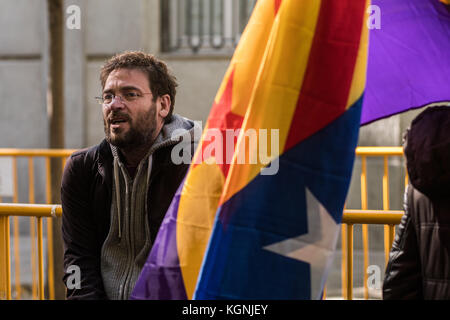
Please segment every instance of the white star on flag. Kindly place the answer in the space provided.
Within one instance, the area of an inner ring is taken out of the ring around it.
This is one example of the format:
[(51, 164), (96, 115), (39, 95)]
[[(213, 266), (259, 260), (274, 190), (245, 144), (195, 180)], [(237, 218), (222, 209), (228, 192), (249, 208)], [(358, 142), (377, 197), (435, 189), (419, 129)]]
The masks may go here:
[(311, 192), (308, 188), (305, 188), (308, 232), (297, 237), (287, 239), (264, 247), (264, 249), (271, 251), (284, 256), (306, 262), (310, 263), (311, 281), (311, 299), (320, 299), (321, 290), (325, 283), (326, 278), (324, 272), (328, 273), (329, 267), (331, 264), (339, 233), (339, 226), (324, 207)]

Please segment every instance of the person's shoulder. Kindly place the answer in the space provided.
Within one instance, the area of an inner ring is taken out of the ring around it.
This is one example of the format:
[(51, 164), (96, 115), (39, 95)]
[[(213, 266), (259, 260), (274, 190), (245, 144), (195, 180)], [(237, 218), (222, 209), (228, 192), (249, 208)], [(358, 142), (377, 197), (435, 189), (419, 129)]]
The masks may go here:
[(107, 142), (104, 139), (102, 142), (96, 145), (80, 149), (72, 153), (69, 158), (67, 162), (67, 166), (71, 167), (76, 166), (76, 167), (80, 166), (85, 167), (97, 161), (100, 153), (105, 153), (109, 151)]
[(420, 191), (415, 187), (411, 184), (410, 183), (407, 187), (406, 193), (409, 201), (415, 203), (415, 204), (422, 203), (420, 204), (427, 203), (430, 201), (429, 197)]
[(70, 160), (74, 161), (78, 161), (76, 160), (83, 158), (86, 154), (92, 147), (88, 147), (86, 148), (80, 149), (74, 152), (70, 155)]

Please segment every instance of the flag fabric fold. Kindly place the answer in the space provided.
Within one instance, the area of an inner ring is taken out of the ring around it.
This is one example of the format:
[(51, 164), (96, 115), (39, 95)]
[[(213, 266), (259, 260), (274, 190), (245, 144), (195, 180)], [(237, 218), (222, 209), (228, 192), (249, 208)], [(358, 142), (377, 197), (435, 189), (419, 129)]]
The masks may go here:
[(263, 171), (260, 164), (244, 165), (238, 163), (237, 158), (241, 150), (251, 151), (240, 146), (247, 143), (242, 134), (238, 139), (235, 156), (229, 170), (219, 204), (213, 231), (203, 263), (195, 293), (194, 299), (320, 299), (335, 248), (344, 204), (350, 180), (358, 134), (367, 58), (367, 30), (364, 19), (368, 1), (282, 1), (268, 41), (256, 84), (242, 127), (243, 133), (252, 128), (279, 129), (279, 148)]
[(450, 101), (450, 2), (446, 0), (372, 0), (372, 5), (377, 7), (377, 11), (372, 12), (370, 19), (379, 19), (379, 30), (375, 25), (370, 31), (369, 53), (367, 71), (367, 81), (363, 105), (361, 120), (362, 125), (412, 109), (419, 108), (431, 103), (445, 101)]
[(132, 294), (133, 299), (320, 299), (335, 247), (344, 204), (349, 186), (358, 134), (365, 84), (368, 48), (368, 30), (366, 26), (368, 0), (311, 1), (303, 0), (259, 0), (256, 5), (219, 89), (192, 164), (168, 211), (151, 252)]

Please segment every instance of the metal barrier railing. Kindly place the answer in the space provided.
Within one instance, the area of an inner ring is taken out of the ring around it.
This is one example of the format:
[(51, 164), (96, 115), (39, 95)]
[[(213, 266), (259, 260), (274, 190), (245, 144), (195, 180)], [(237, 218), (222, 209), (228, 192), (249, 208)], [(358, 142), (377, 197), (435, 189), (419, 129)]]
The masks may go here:
[[(45, 193), (45, 201), (48, 205), (52, 202), (51, 177), (51, 158), (60, 158), (63, 169), (66, 159), (76, 149), (17, 149), (9, 148), (7, 149), (0, 149), (0, 157), (5, 158), (11, 158), (12, 162), (12, 185), (13, 193), (11, 199), (12, 203), (19, 203), (18, 158), (26, 158), (28, 171), (28, 201), (31, 205), (35, 203), (35, 171), (34, 160), (37, 158), (45, 158), (45, 178), (46, 182)], [(39, 294), (37, 285), (39, 273), (37, 266), (37, 261), (39, 256), (36, 252), (40, 246), (39, 241), (36, 245), (36, 228), (39, 231), (42, 222), (31, 216), (30, 220), (31, 256), (31, 265), (32, 283), (31, 294), (33, 299), (37, 299)], [(13, 243), (14, 271), (15, 281), (15, 295), (18, 300), (22, 295), (22, 289), (20, 275), (20, 255), (19, 232), (19, 224), (18, 215), (12, 215)], [(52, 219), (47, 219), (47, 229), (48, 281), (49, 299), (54, 299), (54, 277), (53, 254), (53, 232)], [(11, 257), (8, 257), (9, 261), (11, 265)], [(6, 227), (6, 221), (4, 221), (4, 227)], [(1, 195), (0, 196), (0, 202), (2, 202)], [(7, 222), (9, 227), (9, 219)]]
[[(346, 288), (344, 296), (347, 300), (353, 300), (353, 226), (356, 224), (368, 225), (369, 224), (379, 224), (387, 226), (388, 233), (392, 235), (395, 225), (399, 224), (404, 213), (403, 211), (397, 211), (391, 210), (387, 211), (373, 210), (345, 210), (343, 215), (342, 224), (342, 236), (345, 241), (345, 244), (343, 240), (343, 254), (345, 251), (345, 268), (342, 269), (342, 273), (345, 273), (347, 277), (345, 283)], [(393, 242), (393, 236), (388, 238), (388, 254)], [(367, 282), (366, 273), (364, 273), (364, 288), (367, 289)], [(366, 264), (364, 270), (368, 270)], [(368, 299), (366, 296), (363, 298)]]
[[(10, 257), (10, 247), (9, 240), (10, 236), (9, 221), (9, 216), (21, 216), (34, 217), (37, 219), (38, 255), (38, 271), (39, 269), (38, 285), (39, 299), (44, 300), (44, 274), (43, 251), (43, 236), (42, 227), (44, 218), (50, 218), (62, 215), (62, 210), (60, 205), (44, 205), (22, 204), (0, 204), (0, 257), (5, 257), (0, 265), (0, 298), (11, 300)], [(345, 299), (351, 300), (353, 296), (353, 224), (385, 224), (389, 226), (393, 226), (400, 223), (403, 212), (399, 211), (354, 210), (345, 210), (342, 219), (343, 226), (347, 226), (346, 233), (347, 240), (346, 245), (347, 254), (345, 271), (347, 275)]]
[[(356, 156), (361, 159), (360, 187), (361, 203), (361, 209), (356, 211), (352, 210), (347, 210), (343, 211), (353, 214), (359, 213), (364, 214), (368, 214), (367, 219), (373, 219), (372, 215), (379, 214), (391, 213), (398, 216), (402, 211), (396, 211), (390, 210), (389, 193), (390, 195), (389, 184), (389, 161), (390, 157), (403, 157), (403, 147), (356, 147)], [(382, 210), (368, 210), (368, 193), (367, 170), (367, 157), (382, 157), (383, 161), (382, 192)], [(342, 240), (342, 270), (347, 269), (348, 257), (351, 253), (346, 250), (346, 246), (348, 246), (354, 238), (349, 238), (351, 232), (353, 236), (353, 228), (351, 224), (346, 225), (343, 221), (341, 238)], [(362, 219), (360, 223), (362, 227), (363, 261), (363, 270), (367, 270), (369, 263), (369, 233), (368, 224), (381, 224), (379, 223), (366, 223), (362, 216), (357, 215), (353, 217)], [(380, 223), (384, 225), (384, 245), (385, 263), (387, 264), (389, 256), (389, 252), (393, 242), (395, 234), (395, 223)], [(342, 272), (342, 290), (343, 296), (350, 297), (352, 296), (345, 284), (348, 283), (348, 273)], [(365, 300), (369, 299), (369, 292), (367, 283), (368, 279), (368, 273), (363, 271), (363, 296)], [(408, 183), (408, 176), (405, 169), (404, 186), (406, 187)]]
[(12, 204), (0, 203), (0, 256), (5, 257), (0, 265), (0, 298), (6, 298), (7, 300), (11, 300), (11, 257), (9, 238), (10, 240), (10, 234), (9, 217), (20, 217), (18, 216), (36, 218), (37, 222), (38, 256), (38, 297), (41, 301), (45, 299), (44, 292), (44, 271), (43, 228), (43, 218), (57, 217), (62, 215), (62, 210), (60, 205), (19, 204)]
[(10, 231), (9, 218), (10, 216), (14, 217), (23, 216), (36, 218), (37, 222), (38, 256), (38, 297), (41, 301), (45, 299), (44, 292), (44, 264), (43, 241), (43, 219), (55, 217), (62, 215), (62, 210), (60, 205), (17, 204), (10, 204), (0, 203), (0, 257), (2, 257), (0, 267), (0, 299), (5, 298), (10, 301), (11, 297), (11, 278), (10, 241)]
[[(368, 240), (368, 224), (384, 224), (384, 245), (385, 261), (387, 262), (390, 248), (394, 238), (395, 226), (400, 220), (402, 211), (390, 210), (389, 195), (389, 157), (403, 157), (403, 151), (401, 147), (357, 147), (356, 154), (361, 160), (360, 188), (361, 200), (361, 209), (353, 210), (345, 209), (343, 219), (341, 240), (342, 244), (341, 278), (342, 288), (342, 296), (350, 300), (353, 296), (353, 269), (353, 248), (353, 230), (353, 225), (362, 224), (362, 234), (364, 270), (367, 270), (369, 249)], [(42, 235), (43, 218), (51, 216), (51, 209), (56, 207), (50, 205), (37, 205), (36, 207), (23, 204), (18, 206), (17, 157), (28, 157), (28, 195), (30, 204), (35, 203), (34, 176), (33, 158), (38, 157), (44, 157), (46, 162), (46, 200), (47, 204), (51, 203), (50, 172), (50, 158), (55, 157), (61, 158), (63, 168), (66, 158), (76, 150), (62, 149), (50, 149), (46, 150), (30, 149), (0, 149), (0, 157), (13, 157), (13, 184), (14, 194), (11, 201), (17, 204), (12, 207), (14, 212), (8, 211), (12, 204), (0, 204), (0, 241), (4, 246), (0, 250), (9, 250), (10, 240), (9, 236), (10, 230), (9, 216), (12, 216), (13, 232), (13, 245), (15, 276), (15, 290), (16, 298), (20, 300), (20, 277), (19, 239), (18, 216), (27, 216), (31, 218), (30, 233), (32, 241), (31, 254), (33, 298), (45, 299), (42, 287), (43, 274), (39, 271), (44, 257), (38, 253), (42, 251), (43, 239)], [(383, 210), (368, 210), (367, 157), (383, 157), (383, 178), (382, 182)], [(53, 258), (53, 249), (52, 219), (46, 219), (47, 224), (48, 292), (48, 299), (54, 299), (54, 268), (52, 264)], [(8, 270), (6, 278), (11, 284), (11, 255), (5, 256), (6, 251), (0, 251), (0, 257), (8, 257), (0, 261), (0, 270)], [(364, 299), (369, 299), (367, 284), (367, 273), (364, 273)], [(58, 205), (55, 213), (60, 214), (61, 209)], [(406, 187), (408, 178), (405, 174), (404, 183)], [(38, 215), (31, 214), (37, 210)], [(37, 235), (37, 247), (35, 239)]]

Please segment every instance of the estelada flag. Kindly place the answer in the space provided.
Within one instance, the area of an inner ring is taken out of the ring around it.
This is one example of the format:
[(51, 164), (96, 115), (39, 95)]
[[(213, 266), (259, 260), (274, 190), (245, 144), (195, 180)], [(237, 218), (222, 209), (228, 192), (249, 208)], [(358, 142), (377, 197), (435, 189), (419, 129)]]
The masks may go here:
[(365, 22), (369, 0), (312, 1), (308, 0), (259, 0), (236, 50), (215, 100), (193, 162), (168, 211), (131, 298), (140, 299), (320, 299), (335, 247), (344, 204), (349, 186), (357, 140), (366, 75), (368, 32)]

